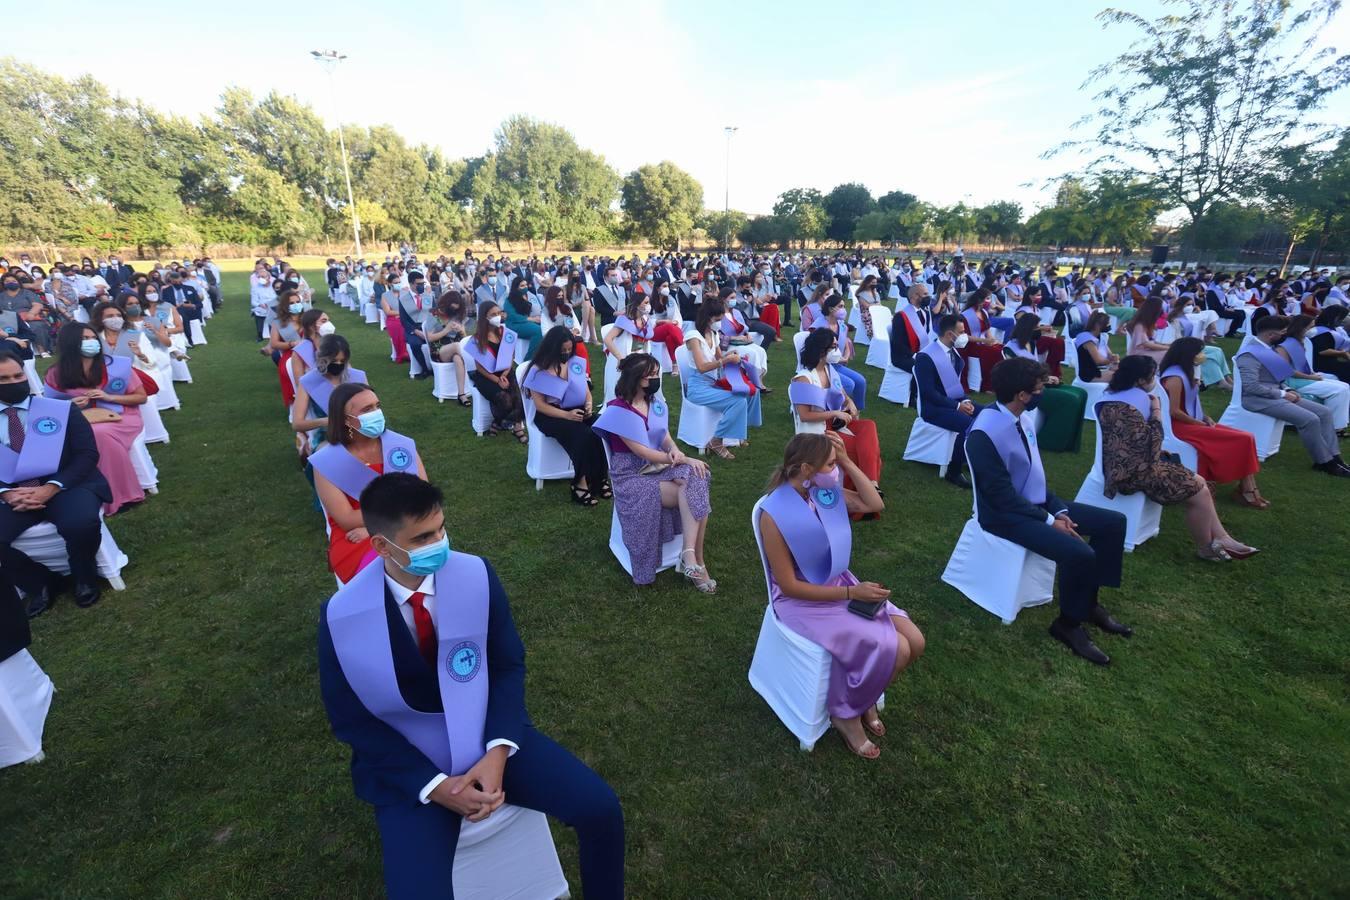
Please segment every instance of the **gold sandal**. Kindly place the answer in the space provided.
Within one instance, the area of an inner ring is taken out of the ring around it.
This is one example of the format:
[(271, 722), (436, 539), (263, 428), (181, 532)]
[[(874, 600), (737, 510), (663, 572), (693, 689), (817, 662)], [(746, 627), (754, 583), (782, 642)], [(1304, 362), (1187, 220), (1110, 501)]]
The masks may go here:
[(724, 444), (719, 442), (707, 444), (706, 450), (722, 459), (729, 460), (733, 460), (737, 457), (728, 450)]

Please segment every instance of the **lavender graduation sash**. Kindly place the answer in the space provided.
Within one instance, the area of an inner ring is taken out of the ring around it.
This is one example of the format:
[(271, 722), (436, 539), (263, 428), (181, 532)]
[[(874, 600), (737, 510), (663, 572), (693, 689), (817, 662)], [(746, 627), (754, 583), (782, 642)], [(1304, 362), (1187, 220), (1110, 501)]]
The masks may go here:
[(316, 351), (313, 342), (309, 339), (304, 339), (297, 344), (293, 349), (293, 353), (301, 358), (309, 369), (313, 369), (316, 365), (315, 358)]
[(1294, 371), (1293, 366), (1260, 339), (1254, 339), (1247, 342), (1237, 355), (1239, 357), (1245, 354), (1252, 355), (1262, 364), (1276, 381), (1282, 382), (1291, 377)]
[(1023, 418), (1021, 424), (1027, 440), (1027, 446), (1023, 445), (1011, 413), (997, 406), (990, 406), (979, 412), (971, 430), (983, 432), (989, 437), (1007, 470), (1014, 487), (1028, 501), (1037, 505), (1043, 504), (1047, 496), (1045, 475), (1038, 448), (1034, 424), (1030, 416)]
[(1192, 378), (1188, 377), (1179, 365), (1169, 367), (1161, 373), (1160, 378), (1176, 377), (1182, 382), (1184, 399), (1184, 411), (1193, 418), (1203, 421), (1203, 413), (1201, 409), (1196, 386)]
[[(908, 323), (918, 342), (918, 349), (921, 349), (933, 340), (927, 329), (923, 325), (916, 308), (911, 305), (905, 305), (900, 311), (902, 316)], [(891, 338), (894, 339), (894, 333)]]
[(823, 318), (823, 312), (819, 303), (813, 302), (803, 306), (802, 313), (804, 318), (807, 311), (811, 312), (812, 328), (816, 327), (815, 323)]
[[(335, 386), (315, 368), (311, 367), (300, 379), (300, 383), (305, 389), (309, 397), (311, 404), (320, 416), (326, 416), (328, 404)], [(366, 375), (362, 370), (349, 367), (345, 373), (342, 383), (368, 383)]]
[(831, 385), (828, 389), (804, 382), (793, 380), (789, 385), (788, 392), (790, 402), (797, 405), (804, 405), (823, 410), (843, 410), (845, 395), (840, 386), (837, 374), (831, 370)]
[[(353, 455), (346, 447), (339, 445), (327, 445), (312, 455), (309, 460), (311, 466), (353, 500), (358, 500), (362, 491), (378, 475), (375, 471)], [(384, 473), (401, 472), (416, 474), (416, 444), (412, 439), (391, 430), (386, 430), (381, 437)]]
[(972, 337), (982, 337), (986, 329), (983, 320), (982, 313), (973, 308), (968, 308), (962, 312), (962, 316), (965, 320)]
[(654, 339), (654, 324), (650, 320), (641, 328), (626, 315), (618, 315), (614, 321), (614, 325), (630, 335), (644, 341), (650, 341)]
[(1091, 306), (1087, 302), (1080, 300), (1074, 304), (1074, 308), (1078, 311), (1079, 316), (1079, 320), (1082, 326), (1085, 326), (1092, 312)]
[(10, 485), (33, 479), (42, 479), (58, 470), (64, 443), (64, 433), (72, 405), (67, 401), (44, 397), (34, 397), (30, 399), (23, 450), (18, 453), (0, 444), (0, 480)]
[(551, 400), (562, 409), (575, 409), (583, 407), (589, 391), (586, 379), (585, 362), (579, 358), (574, 357), (566, 363), (566, 380), (536, 366), (531, 366), (522, 385), (526, 389), (543, 395)]
[(486, 654), (489, 611), (489, 592), (486, 566), (480, 558), (456, 552), (434, 576), (438, 679), (443, 712), (424, 712), (412, 709), (402, 697), (394, 664), (385, 599), (385, 570), (382, 564), (367, 565), (327, 603), (326, 619), (344, 677), (367, 710), (401, 734), (444, 773), (456, 776), (469, 770), (485, 753), (484, 731), (490, 687)]
[(816, 585), (825, 585), (848, 569), (851, 553), (851, 528), (842, 487), (829, 488), (813, 487), (808, 492), (815, 510), (788, 484), (782, 484), (767, 496), (761, 510), (772, 518), (794, 558), (795, 564), (806, 580)]
[(648, 416), (645, 425), (640, 414), (614, 401), (607, 404), (593, 425), (593, 429), (642, 444), (653, 450), (660, 451), (668, 432), (668, 409), (664, 401), (658, 395), (650, 401)]
[[(133, 386), (132, 361), (127, 357), (113, 357), (104, 355), (105, 381), (104, 389), (107, 393), (118, 394), (126, 393)], [(63, 391), (53, 385), (48, 381), (44, 381), (44, 396), (52, 400), (71, 401), (77, 395)], [(104, 400), (95, 400), (92, 405), (120, 415), (124, 410), (123, 405)], [(48, 377), (53, 377), (54, 369), (49, 371)]]
[(1039, 361), (1039, 357), (1036, 352), (1025, 348), (1016, 340), (1010, 340), (1004, 345), (1005, 349), (1012, 352), (1015, 356), (1029, 359)]
[(744, 317), (738, 310), (728, 309), (721, 323), (720, 330), (722, 335), (729, 338), (735, 338), (747, 334), (747, 327)]
[(1076, 335), (1074, 339), (1075, 347), (1081, 349), (1083, 345), (1090, 342), (1094, 343), (1098, 342), (1098, 336), (1088, 331), (1083, 331)]
[(1101, 406), (1106, 403), (1115, 402), (1125, 403), (1138, 411), (1146, 423), (1150, 420), (1152, 411), (1149, 393), (1136, 386), (1119, 392), (1105, 391), (1095, 405), (1093, 409), (1100, 411)]
[(1350, 341), (1340, 329), (1334, 329), (1324, 326), (1316, 326), (1312, 332), (1312, 336), (1316, 337), (1326, 334), (1330, 334), (1333, 340), (1332, 348), (1340, 350), (1347, 349), (1350, 345)]
[(502, 327), (501, 341), (495, 354), (486, 348), (480, 347), (475, 337), (470, 337), (461, 345), (463, 349), (475, 362), (478, 367), (487, 373), (496, 374), (506, 370), (514, 361), (515, 348), (517, 339), (516, 333), (509, 328)]
[(946, 396), (950, 399), (959, 401), (966, 399), (966, 394), (961, 385), (960, 379), (948, 355), (949, 349), (939, 341), (934, 341), (922, 349), (920, 353), (927, 355), (933, 362)]
[(1292, 337), (1287, 337), (1280, 345), (1290, 356), (1291, 363), (1296, 371), (1306, 373), (1313, 372), (1306, 355), (1302, 341)]

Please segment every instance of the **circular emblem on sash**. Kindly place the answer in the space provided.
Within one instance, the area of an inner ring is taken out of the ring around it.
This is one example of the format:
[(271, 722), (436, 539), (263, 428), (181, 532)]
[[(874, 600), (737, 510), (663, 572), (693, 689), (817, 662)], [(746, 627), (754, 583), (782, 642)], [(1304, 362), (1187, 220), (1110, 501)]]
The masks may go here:
[(122, 393), (126, 388), (126, 383), (124, 379), (118, 378), (109, 381), (107, 390), (115, 394)]
[(503, 337), (503, 343), (513, 343), (516, 338), (514, 332), (506, 331)]
[(572, 373), (579, 376), (584, 375), (585, 369), (584, 364), (577, 360), (573, 360), (569, 367)]
[(407, 449), (401, 447), (393, 449), (389, 455), (390, 464), (394, 467), (400, 469), (404, 469), (408, 467), (412, 459), (411, 455)]
[(477, 644), (471, 641), (464, 641), (455, 645), (448, 655), (446, 663), (449, 676), (454, 680), (462, 683), (470, 681), (477, 675), (481, 667), (481, 653)]
[(825, 509), (833, 509), (839, 501), (839, 492), (831, 488), (818, 488), (813, 492), (814, 499), (818, 505)]
[(11, 326), (4, 326), (4, 333), (7, 335), (16, 335), (16, 329)]
[(33, 425), (33, 430), (37, 433), (43, 435), (53, 435), (60, 431), (61, 425), (57, 419), (49, 416), (37, 418)]
[(661, 416), (666, 414), (666, 406), (658, 400), (653, 400), (651, 408), (652, 415)]

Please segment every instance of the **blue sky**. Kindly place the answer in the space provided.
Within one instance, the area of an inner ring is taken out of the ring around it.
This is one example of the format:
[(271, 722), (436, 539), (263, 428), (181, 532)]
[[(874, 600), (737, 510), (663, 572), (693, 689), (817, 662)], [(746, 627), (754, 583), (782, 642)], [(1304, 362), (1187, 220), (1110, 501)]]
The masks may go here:
[[(140, 0), (120, 7), (91, 2), (54, 2), (44, 18), (67, 31), (12, 43), (2, 52), (67, 77), (88, 72), (124, 95), (191, 118), (212, 110), (226, 85), (240, 85), (260, 94), (272, 89), (309, 101), (332, 123), (334, 113), (326, 79), (308, 51), (333, 47), (350, 56), (335, 76), (344, 122), (392, 125), (412, 141), (432, 144), (457, 157), (484, 153), (502, 119), (518, 112), (561, 124), (621, 171), (669, 158), (703, 182), (707, 206), (722, 207), (727, 124), (740, 127), (731, 144), (730, 205), (751, 212), (767, 212), (782, 189), (862, 181), (876, 194), (900, 188), (935, 203), (1018, 201), (1029, 211), (1048, 201), (1044, 183), (1072, 162), (1039, 159), (1042, 152), (1070, 135), (1069, 125), (1090, 106), (1090, 93), (1078, 88), (1091, 67), (1125, 46), (1132, 34), (1094, 21), (1103, 0), (948, 1), (943, 4), (662, 0), (484, 3), (404, 1), (397, 4), (236, 1), (186, 15), (183, 3)], [(1324, 30), (1327, 41), (1350, 53), (1350, 13), (1343, 12)], [(1322, 118), (1350, 124), (1350, 92), (1342, 92)], [(1143, 14), (1158, 10), (1157, 0), (1127, 4)]]

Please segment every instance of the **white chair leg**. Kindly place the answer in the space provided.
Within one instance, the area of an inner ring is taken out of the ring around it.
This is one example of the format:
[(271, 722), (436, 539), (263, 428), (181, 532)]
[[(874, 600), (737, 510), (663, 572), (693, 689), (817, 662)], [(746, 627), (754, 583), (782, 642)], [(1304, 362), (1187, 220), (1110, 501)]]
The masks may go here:
[(123, 579), (119, 574), (108, 579), (108, 583), (114, 590), (119, 591), (125, 590), (125, 583)]

